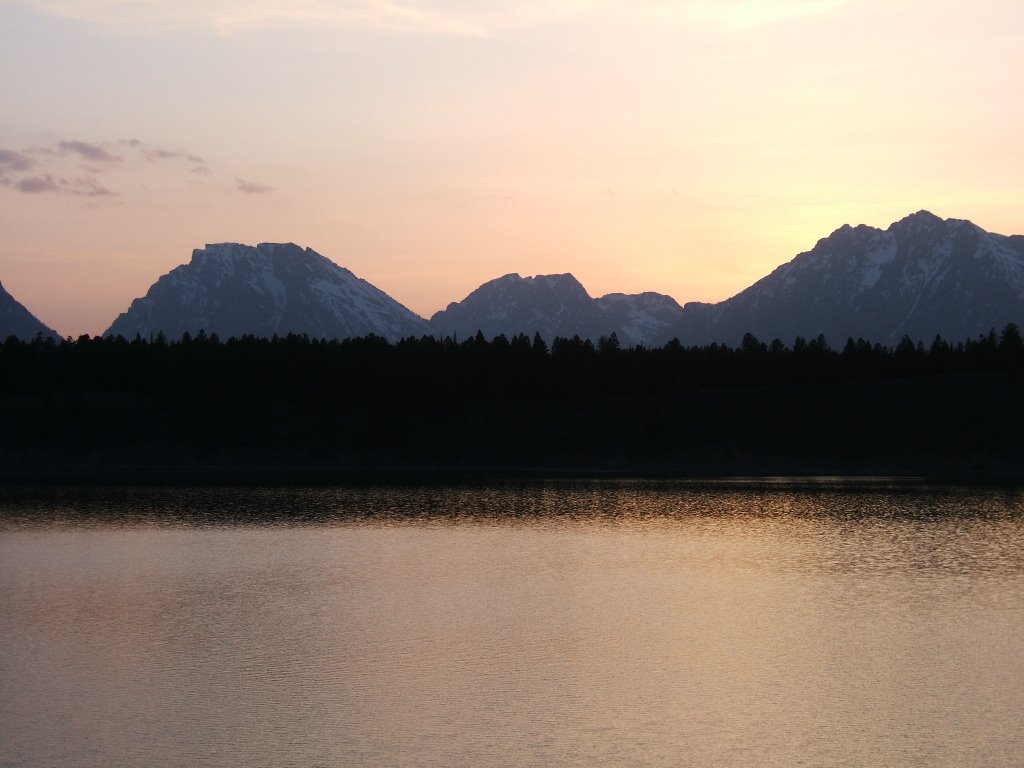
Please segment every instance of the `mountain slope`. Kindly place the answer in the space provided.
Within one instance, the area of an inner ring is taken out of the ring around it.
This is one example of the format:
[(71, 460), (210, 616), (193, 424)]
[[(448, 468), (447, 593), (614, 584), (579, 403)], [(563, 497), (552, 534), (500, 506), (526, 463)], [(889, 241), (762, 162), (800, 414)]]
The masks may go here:
[(635, 346), (641, 344), (649, 347), (662, 346), (673, 338), (675, 330), (683, 315), (682, 307), (670, 296), (653, 292), (645, 292), (640, 294), (611, 293), (597, 299), (596, 303), (611, 320), (621, 343), (625, 346)]
[(973, 337), (1011, 322), (1024, 323), (1024, 238), (992, 234), (965, 220), (943, 219), (921, 210), (882, 230), (862, 225), (855, 227), (845, 225), (747, 289), (720, 304), (687, 303), (677, 334), (684, 344), (737, 343), (747, 331), (764, 340), (778, 338), (790, 344), (796, 336), (812, 337), (822, 334), (833, 344), (842, 344), (849, 336), (892, 345), (905, 336), (928, 341), (937, 334), (954, 341)]
[(594, 341), (615, 332), (624, 346), (662, 344), (672, 337), (665, 332), (679, 322), (683, 311), (672, 298), (654, 293), (634, 295), (612, 294), (594, 300), (572, 274), (542, 275), (524, 278), (517, 274), (509, 274), (480, 286), (461, 301), (452, 303), (431, 317), (430, 323), (440, 335), (464, 338), (480, 332), (489, 339), (502, 333), (509, 337), (522, 333), (532, 336), (536, 332), (549, 342), (557, 337), (569, 338), (576, 336)]
[(40, 321), (19, 302), (4, 289), (0, 282), (0, 342), (12, 335), (23, 340), (30, 340), (39, 335), (44, 337), (59, 338), (55, 332)]
[(293, 333), (318, 338), (338, 339), (373, 334), (392, 340), (432, 333), (429, 324), (374, 286), (308, 248), (304, 249), (294, 244), (260, 244), (256, 247), (226, 242), (193, 251), (191, 263), (179, 266), (159, 279), (142, 298), (134, 300), (128, 310), (116, 319), (104, 335), (149, 336), (162, 332), (171, 339), (202, 330), (226, 338), (248, 334), (263, 337)]

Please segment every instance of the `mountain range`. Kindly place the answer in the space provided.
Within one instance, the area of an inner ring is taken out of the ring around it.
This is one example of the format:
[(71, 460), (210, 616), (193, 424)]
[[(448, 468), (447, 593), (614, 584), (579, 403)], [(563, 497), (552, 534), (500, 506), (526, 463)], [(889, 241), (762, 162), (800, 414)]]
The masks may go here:
[[(617, 292), (593, 299), (573, 275), (504, 276), (488, 282), (426, 321), (371, 284), (310, 249), (291, 244), (217, 244), (193, 251), (191, 261), (163, 276), (114, 321), (105, 334), (147, 338), (162, 332), (171, 339), (202, 330), (220, 336), (305, 334), (315, 338), (346, 338), (374, 334), (391, 340), (429, 335), (462, 339), (480, 332), (486, 337), (540, 334), (545, 339), (577, 336), (595, 341), (615, 334), (622, 346), (659, 346), (676, 337), (687, 346), (717, 342), (736, 346), (747, 332), (764, 341), (823, 335), (834, 345), (853, 337), (893, 345), (904, 336), (928, 341), (938, 333), (951, 342), (975, 337), (1013, 322), (1024, 324), (1024, 237), (992, 234), (966, 220), (943, 219), (921, 210), (882, 230), (864, 225), (842, 227), (737, 295), (716, 304), (693, 302), (681, 306), (671, 297), (653, 292), (630, 295)], [(0, 338), (54, 334), (0, 287)]]
[(430, 319), (438, 333), (466, 335), (480, 329), (486, 335), (540, 332), (546, 338), (577, 335), (594, 340), (616, 332), (622, 344), (659, 346), (676, 337), (686, 346), (722, 343), (736, 346), (747, 332), (763, 340), (780, 339), (790, 345), (797, 336), (814, 337), (821, 334), (836, 344), (857, 337), (893, 346), (904, 336), (928, 341), (937, 334), (955, 342), (1024, 321), (1024, 237), (992, 234), (965, 220), (943, 219), (921, 210), (882, 230), (867, 226), (844, 226), (740, 293), (718, 304), (693, 302), (681, 307), (670, 297), (654, 293), (635, 295), (612, 294), (593, 300), (571, 275), (524, 277), (510, 275), (491, 281)]

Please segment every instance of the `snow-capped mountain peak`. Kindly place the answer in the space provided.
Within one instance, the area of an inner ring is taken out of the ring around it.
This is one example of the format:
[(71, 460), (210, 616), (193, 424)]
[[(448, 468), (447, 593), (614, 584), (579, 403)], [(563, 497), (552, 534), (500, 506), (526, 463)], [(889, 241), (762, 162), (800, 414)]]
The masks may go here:
[(374, 286), (316, 252), (291, 243), (262, 243), (254, 247), (236, 243), (217, 243), (195, 250), (189, 263), (176, 268), (155, 283), (144, 298), (137, 299), (109, 328), (106, 335), (149, 336), (163, 331), (170, 339), (201, 330), (225, 337), (251, 335), (266, 337), (294, 333), (319, 338), (344, 338), (375, 334), (392, 340), (431, 333), (427, 323)]
[(796, 336), (810, 337), (822, 334), (836, 345), (853, 336), (893, 345), (905, 335), (929, 340), (937, 334), (951, 340), (962, 340), (1024, 319), (1024, 241), (990, 233), (965, 220), (940, 218), (927, 211), (918, 211), (882, 230), (864, 225), (842, 227), (744, 291), (714, 307), (687, 305), (679, 337), (687, 343), (727, 342), (735, 345), (747, 331), (764, 340), (779, 338), (790, 344)]

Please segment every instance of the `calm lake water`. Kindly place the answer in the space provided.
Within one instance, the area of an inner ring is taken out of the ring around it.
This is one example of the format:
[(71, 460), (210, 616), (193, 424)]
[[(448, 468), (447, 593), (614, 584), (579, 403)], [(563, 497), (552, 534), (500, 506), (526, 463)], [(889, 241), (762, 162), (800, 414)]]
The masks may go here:
[(0, 766), (1020, 766), (1024, 760), (1024, 498), (1017, 491), (818, 482), (695, 484), (636, 482), (542, 483), (410, 488), (5, 490), (0, 497)]

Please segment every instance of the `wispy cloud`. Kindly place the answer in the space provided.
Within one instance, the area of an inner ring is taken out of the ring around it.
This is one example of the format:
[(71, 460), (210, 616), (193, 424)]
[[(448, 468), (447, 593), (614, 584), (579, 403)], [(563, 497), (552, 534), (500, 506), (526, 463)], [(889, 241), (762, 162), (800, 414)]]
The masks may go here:
[(257, 195), (270, 193), (274, 191), (273, 187), (263, 184), (236, 177), (235, 180), (238, 190), (246, 194), (252, 194)]
[[(91, 209), (113, 204), (124, 204), (123, 190), (144, 190), (149, 179), (160, 178), (164, 184), (177, 173), (182, 181), (189, 177), (193, 183), (202, 183), (196, 177), (212, 176), (214, 172), (202, 155), (185, 148), (163, 146), (134, 138), (116, 140), (88, 141), (77, 139), (53, 139), (48, 143), (20, 149), (0, 148), (0, 188), (27, 195), (46, 197), (80, 198)], [(244, 195), (267, 195), (276, 191), (272, 185), (242, 177), (233, 177), (235, 189)]]
[(169, 160), (181, 160), (191, 165), (193, 173), (210, 173), (209, 169), (204, 159), (197, 154), (179, 149), (169, 149), (146, 143), (136, 138), (119, 141), (120, 145), (137, 150), (147, 161), (154, 162)]
[(102, 145), (76, 140), (59, 141), (57, 145), (57, 149), (62, 152), (77, 155), (91, 162), (109, 164), (117, 164), (123, 160), (120, 156), (114, 155), (107, 150)]
[(38, 194), (50, 192), (61, 193), (61, 188), (57, 181), (51, 176), (48, 174), (41, 176), (34, 176), (21, 178), (9, 184), (19, 191), (28, 194)]
[(0, 183), (26, 194), (35, 195), (50, 193), (92, 198), (119, 197), (116, 193), (106, 187), (96, 178), (89, 176), (84, 176), (71, 178), (55, 177), (50, 173), (39, 175), (27, 176), (16, 179), (2, 179)]
[(120, 195), (107, 188), (94, 177), (87, 176), (85, 177), (77, 177), (73, 179), (60, 179), (59, 182), (66, 193), (78, 196), (96, 198), (103, 197), (116, 197)]
[[(60, 140), (48, 146), (33, 147), (19, 151), (0, 149), (0, 185), (28, 195), (55, 194), (97, 199), (120, 197), (117, 193), (100, 181), (96, 176), (121, 165), (123, 157), (114, 154), (108, 149), (109, 143), (75, 140)], [(86, 165), (72, 165), (83, 160), (88, 161)]]
[(22, 172), (31, 169), (35, 163), (33, 159), (24, 153), (0, 148), (0, 178), (9, 172)]
[(151, 149), (144, 149), (143, 153), (146, 158), (151, 161), (170, 159), (175, 159), (181, 157), (181, 153), (175, 151), (158, 148), (153, 148)]
[(616, 0), (480, 0), (471, 3), (464, 0), (15, 0), (43, 12), (129, 30), (158, 30), (172, 28), (208, 29), (226, 35), (246, 29), (291, 23), (354, 29), (372, 29), (408, 33), (454, 36), (489, 36), (516, 27), (550, 24), (574, 18), (647, 19), (684, 23), (707, 22), (729, 26), (755, 26), (825, 12), (857, 0), (633, 0), (629, 4)]
[(105, 199), (121, 198), (120, 193), (99, 177), (124, 180), (121, 172), (137, 173), (149, 163), (180, 163), (182, 173), (188, 168), (192, 173), (207, 174), (212, 173), (203, 158), (195, 153), (179, 149), (168, 149), (143, 142), (137, 139), (93, 142), (76, 139), (55, 140), (48, 144), (16, 150), (0, 147), (0, 186), (30, 195), (56, 194), (91, 199), (90, 208)]

